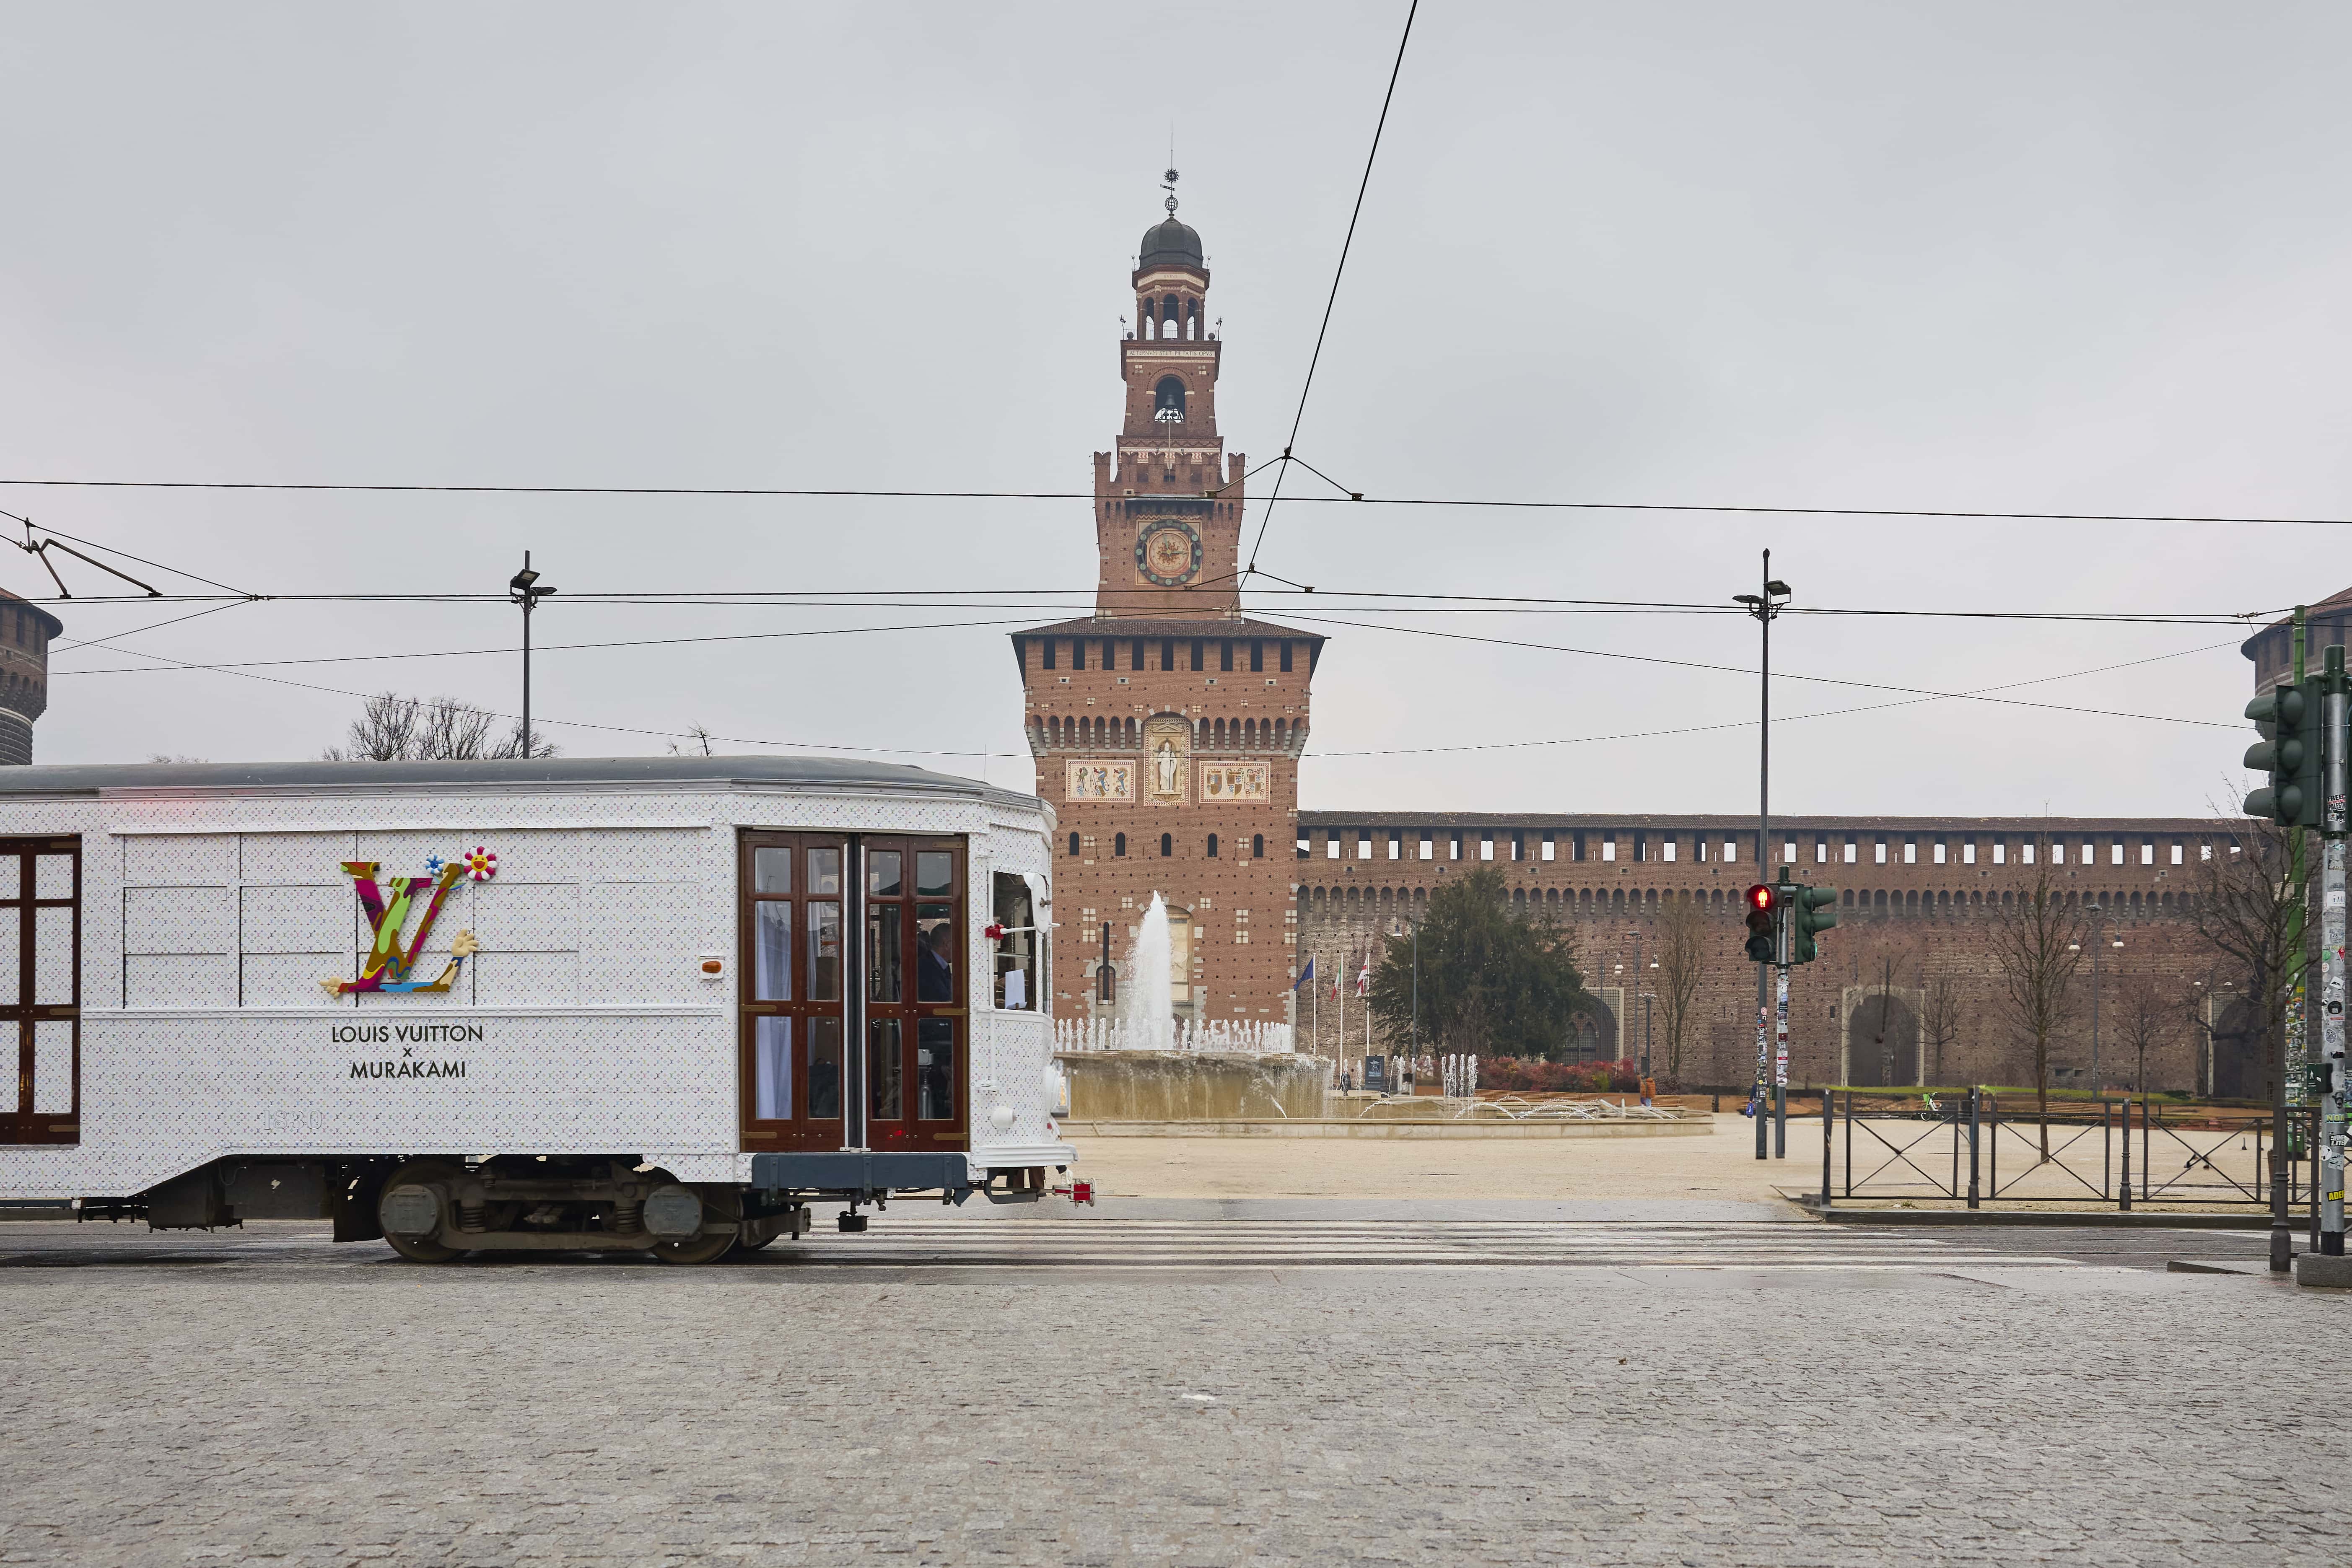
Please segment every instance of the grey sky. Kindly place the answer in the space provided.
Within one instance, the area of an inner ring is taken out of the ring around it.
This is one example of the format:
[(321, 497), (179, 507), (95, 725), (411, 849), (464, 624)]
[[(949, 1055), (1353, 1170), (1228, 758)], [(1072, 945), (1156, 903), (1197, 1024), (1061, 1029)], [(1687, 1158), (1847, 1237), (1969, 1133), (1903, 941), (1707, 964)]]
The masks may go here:
[[(1119, 415), (1114, 341), (1173, 121), (1185, 216), (1205, 237), (1226, 345), (1220, 414), (1228, 446), (1263, 460), (1283, 445), (1404, 6), (1189, 6), (1183, 20), (1095, 5), (635, 7), (562, 5), (8, 7), (0, 37), (0, 130), (15, 153), (0, 287), (0, 473), (9, 477), (1083, 489)], [(1298, 450), (1375, 495), (2352, 516), (2347, 11), (2336, 5), (1432, 5), (1419, 21)], [(1002, 587), (1022, 606), (1091, 585), (1086, 504), (289, 495), (0, 488), (0, 508), (242, 587), (290, 592), (497, 589), (524, 550), (564, 589)], [(1750, 588), (1762, 545), (1807, 605), (2235, 613), (2321, 596), (2352, 580), (2346, 530), (1445, 511), (1282, 505), (1260, 563), (1321, 587), (1713, 601)], [(1328, 626), (1306, 806), (1738, 812), (1753, 805), (1753, 730), (1518, 751), (1339, 759), (1332, 752), (1609, 734), (1749, 718), (1754, 679)], [(999, 627), (545, 656), (537, 668), (543, 717), (761, 739), (992, 753), (908, 759), (1025, 784), (1015, 676)], [(1941, 701), (1779, 730), (1778, 803), (1819, 812), (2193, 813), (2223, 790), (2250, 733)], [(45, 761), (306, 756), (339, 737), (354, 700), (215, 673), (58, 676), (37, 742)], [(1804, 618), (1780, 624), (1780, 669), (1955, 689), (2233, 643), (2230, 629)], [(255, 605), (149, 634), (129, 646), (195, 662), (509, 646), (517, 616), (505, 607)], [(602, 608), (555, 602), (538, 620), (543, 643), (947, 620), (1047, 621), (1050, 610)], [(1755, 629), (1741, 618), (1452, 614), (1354, 617), (1748, 665)], [(2021, 691), (2021, 697), (2235, 722), (2249, 667), (2226, 648)], [(277, 670), (328, 687), (451, 692), (510, 710), (517, 661), (509, 656)], [(163, 611), (65, 605), (70, 637), (143, 626)], [(570, 753), (661, 750), (661, 740), (548, 726)], [(1784, 715), (1873, 700), (1790, 682), (1775, 693)], [(143, 662), (94, 648), (58, 657), (58, 671)], [(10, 552), (0, 583), (37, 593), (38, 564)]]

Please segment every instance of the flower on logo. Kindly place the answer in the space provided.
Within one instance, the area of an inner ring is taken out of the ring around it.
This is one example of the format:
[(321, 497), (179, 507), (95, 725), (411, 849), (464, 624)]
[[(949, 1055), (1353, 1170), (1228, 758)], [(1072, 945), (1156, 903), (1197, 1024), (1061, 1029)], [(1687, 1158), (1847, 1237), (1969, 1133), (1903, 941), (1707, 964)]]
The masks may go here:
[(440, 856), (428, 856), (425, 863), (427, 876), (436, 878), (446, 863)]
[(467, 875), (477, 881), (487, 881), (495, 876), (498, 868), (496, 855), (482, 847), (478, 847), (459, 858)]

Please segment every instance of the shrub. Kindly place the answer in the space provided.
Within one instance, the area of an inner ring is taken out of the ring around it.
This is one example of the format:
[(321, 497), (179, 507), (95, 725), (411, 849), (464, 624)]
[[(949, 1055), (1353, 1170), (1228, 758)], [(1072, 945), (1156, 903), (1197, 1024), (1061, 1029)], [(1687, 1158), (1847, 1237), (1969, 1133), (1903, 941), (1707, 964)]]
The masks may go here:
[(1630, 1060), (1565, 1063), (1536, 1058), (1480, 1057), (1478, 1063), (1478, 1088), (1485, 1090), (1593, 1094), (1637, 1091), (1640, 1084), (1637, 1064)]

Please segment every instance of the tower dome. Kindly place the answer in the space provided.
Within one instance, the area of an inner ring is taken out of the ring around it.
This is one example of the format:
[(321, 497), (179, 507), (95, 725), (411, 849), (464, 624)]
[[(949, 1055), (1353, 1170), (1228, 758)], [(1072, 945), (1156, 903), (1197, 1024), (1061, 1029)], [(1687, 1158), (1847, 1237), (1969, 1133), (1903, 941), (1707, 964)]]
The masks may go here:
[(1146, 268), (1158, 265), (1179, 265), (1200, 268), (1203, 264), (1203, 253), (1200, 237), (1194, 229), (1175, 218), (1172, 215), (1148, 230), (1141, 239), (1139, 256), (1139, 267)]

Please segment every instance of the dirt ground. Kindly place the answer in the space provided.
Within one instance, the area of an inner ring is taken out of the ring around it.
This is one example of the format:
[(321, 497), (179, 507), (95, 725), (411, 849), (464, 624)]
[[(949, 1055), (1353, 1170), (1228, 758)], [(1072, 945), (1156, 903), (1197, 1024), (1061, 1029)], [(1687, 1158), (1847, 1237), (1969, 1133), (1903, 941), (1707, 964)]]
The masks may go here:
[(1822, 1151), (1819, 1123), (1790, 1122), (1787, 1160), (1759, 1162), (1753, 1156), (1753, 1124), (1733, 1111), (1716, 1116), (1710, 1137), (1490, 1140), (1071, 1137), (1081, 1154), (1076, 1173), (1093, 1180), (1106, 1195), (1165, 1198), (1324, 1197), (1343, 1198), (1649, 1198), (1765, 1202), (1780, 1196), (1774, 1187), (1819, 1187)]

